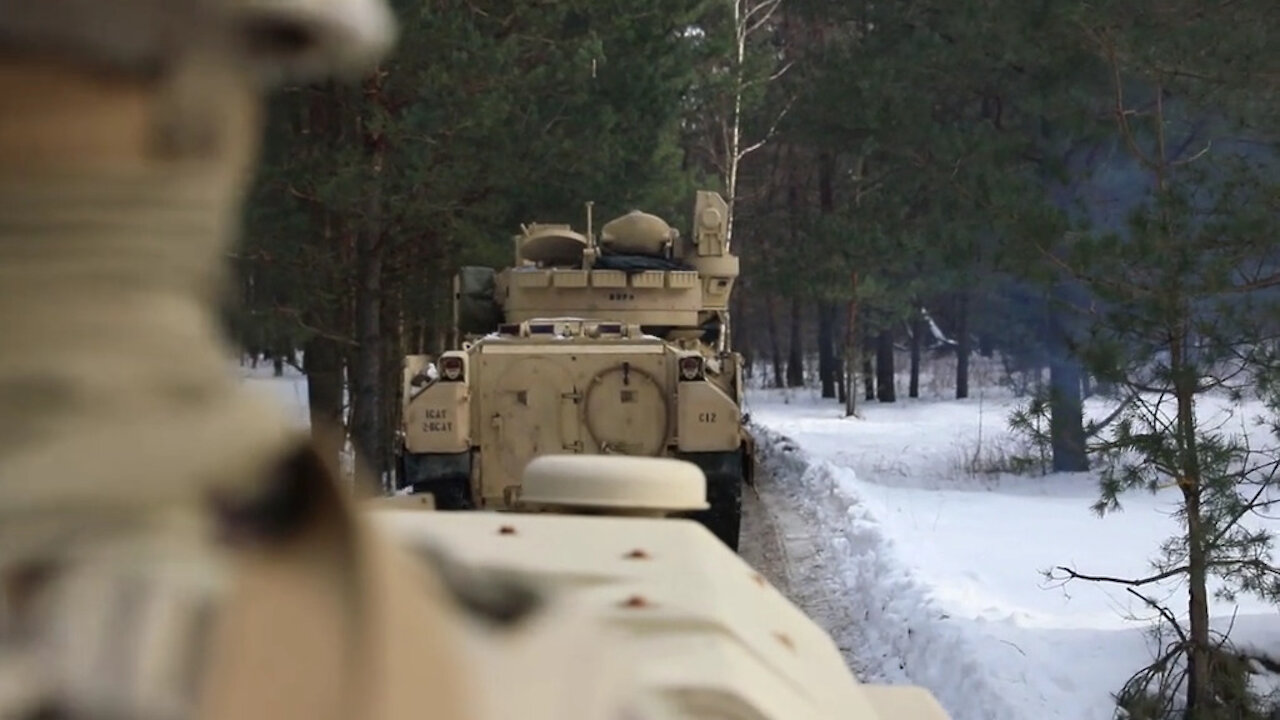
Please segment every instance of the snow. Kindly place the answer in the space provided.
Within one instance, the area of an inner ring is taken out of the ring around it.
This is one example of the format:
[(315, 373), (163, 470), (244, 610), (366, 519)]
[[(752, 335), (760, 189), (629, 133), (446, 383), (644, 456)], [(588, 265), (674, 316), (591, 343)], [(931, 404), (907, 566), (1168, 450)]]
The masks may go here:
[[(945, 399), (951, 381), (940, 364), (937, 376), (923, 378), (925, 399), (859, 403), (860, 418), (846, 418), (836, 401), (820, 399), (816, 390), (750, 390), (746, 398), (766, 471), (759, 474), (752, 501), (764, 517), (747, 516), (743, 553), (753, 562), (775, 565), (763, 571), (828, 631), (863, 680), (928, 686), (955, 720), (1109, 720), (1115, 712), (1111, 694), (1152, 658), (1155, 647), (1145, 630), (1153, 614), (1120, 587), (1076, 582), (1064, 585), (1046, 580), (1042, 571), (1062, 564), (1090, 574), (1141, 575), (1176, 524), (1168, 514), (1176, 491), (1124, 495), (1122, 512), (1100, 519), (1089, 508), (1098, 496), (1094, 474), (1030, 476), (988, 475), (969, 472), (974, 455), (987, 462), (1019, 449), (1006, 421), (1017, 400), (976, 369), (972, 399)], [(1213, 609), (1219, 628), (1232, 627), (1233, 641), (1266, 651), (1280, 644), (1280, 615), (1265, 605), (1242, 595), (1237, 603), (1215, 602)], [(292, 367), (276, 379), (269, 364), (237, 368), (244, 381), (290, 405), (300, 426), (308, 424), (305, 382)], [(1185, 589), (1169, 586), (1151, 592), (1177, 610), (1185, 607)], [(1085, 404), (1088, 418), (1105, 417), (1114, 405), (1091, 399)], [(1254, 428), (1248, 433), (1261, 439), (1266, 429)], [(1239, 416), (1224, 426), (1242, 428)]]
[(241, 364), (233, 366), (234, 373), (243, 382), (255, 391), (273, 398), (288, 410), (296, 427), (305, 428), (310, 426), (309, 406), (305, 377), (294, 367), (285, 365), (282, 377), (274, 377), (271, 361), (261, 362), (255, 368), (246, 360)]
[[(1177, 490), (1123, 495), (1123, 512), (1100, 518), (1090, 509), (1098, 494), (1096, 475), (1090, 473), (1037, 476), (976, 476), (966, 470), (974, 453), (996, 458), (1016, 444), (1005, 423), (1016, 402), (1008, 392), (985, 386), (979, 397), (963, 400), (900, 400), (894, 404), (860, 403), (860, 418), (843, 418), (843, 407), (811, 390), (749, 392), (749, 408), (768, 471), (762, 494), (767, 503), (793, 507), (779, 534), (805, 539), (816, 525), (828, 551), (823, 579), (856, 608), (831, 617), (828, 608), (807, 608), (834, 635), (857, 644), (849, 660), (866, 680), (927, 685), (956, 720), (1017, 718), (1110, 719), (1115, 709), (1111, 694), (1152, 659), (1155, 647), (1145, 631), (1154, 614), (1120, 586), (1048, 580), (1043, 571), (1062, 565), (1091, 574), (1139, 577), (1150, 573), (1150, 561), (1177, 525), (1169, 513)], [(1280, 641), (1280, 617), (1265, 604), (1242, 595), (1235, 603), (1215, 602), (1215, 623), (1238, 643), (1266, 648)], [(1185, 607), (1185, 589), (1170, 584), (1150, 591), (1177, 611)], [(1085, 404), (1087, 417), (1103, 418), (1115, 405), (1091, 400)]]

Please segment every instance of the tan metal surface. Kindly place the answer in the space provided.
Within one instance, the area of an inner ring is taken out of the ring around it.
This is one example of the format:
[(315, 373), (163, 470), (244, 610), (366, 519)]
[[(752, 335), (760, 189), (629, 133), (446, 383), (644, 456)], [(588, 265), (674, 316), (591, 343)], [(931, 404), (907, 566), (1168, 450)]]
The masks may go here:
[[(651, 456), (663, 451), (672, 431), (672, 408), (668, 407), (671, 379), (665, 347), (656, 341), (615, 344), (587, 341), (483, 343), (472, 365), (477, 402), (472, 404), (477, 447), (487, 462), (479, 483), (486, 503), (501, 504), (505, 488), (518, 487), (527, 462), (540, 454), (572, 452), (591, 453), (631, 451)], [(627, 365), (628, 386), (622, 386), (623, 363)]]
[(601, 628), (601, 643), (612, 657), (626, 660), (638, 696), (662, 699), (672, 718), (742, 720), (946, 720), (928, 694), (920, 692), (870, 692), (850, 673), (831, 639), (762, 577), (699, 524), (686, 520), (549, 515), (379, 512), (378, 523), (409, 544), (421, 543), (444, 549), (469, 566), (517, 572), (576, 607), (578, 623)]
[(628, 509), (677, 512), (707, 509), (705, 479), (700, 469), (691, 463), (667, 458), (633, 458), (615, 455), (606, 463), (579, 455), (544, 455), (531, 461), (527, 466), (522, 477), (521, 501), (548, 507)]
[(741, 442), (742, 434), (740, 409), (735, 399), (712, 383), (680, 383), (676, 405), (677, 409), (678, 445), (680, 450), (688, 452), (703, 452), (735, 447)]

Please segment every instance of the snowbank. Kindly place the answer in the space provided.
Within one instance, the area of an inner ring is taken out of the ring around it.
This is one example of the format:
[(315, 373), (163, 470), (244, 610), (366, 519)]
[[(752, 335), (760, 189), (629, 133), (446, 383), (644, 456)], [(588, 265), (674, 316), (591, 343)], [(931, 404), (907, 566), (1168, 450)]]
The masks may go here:
[(947, 622), (946, 614), (929, 599), (928, 588), (919, 582), (896, 555), (894, 545), (862, 502), (853, 483), (854, 471), (812, 457), (786, 438), (758, 424), (753, 429), (760, 446), (760, 458), (768, 473), (761, 480), (792, 509), (789, 518), (776, 506), (769, 508), (780, 515), (785, 535), (792, 538), (798, 528), (808, 528), (829, 544), (830, 556), (821, 563), (824, 579), (847, 606), (846, 613), (833, 613), (831, 608), (805, 607), (834, 636), (863, 680), (875, 682), (923, 684), (931, 689), (956, 720), (979, 718), (1020, 720), (1029, 717), (1005, 700), (1000, 686), (1005, 681), (988, 671), (963, 629)]
[[(1154, 613), (1120, 587), (1076, 582), (1065, 586), (1046, 580), (1042, 571), (1062, 565), (1090, 573), (1135, 577), (1147, 574), (1160, 543), (1178, 528), (1169, 514), (1177, 491), (1125, 495), (1123, 512), (1100, 519), (1089, 508), (1097, 497), (1097, 478), (1092, 473), (1036, 477), (971, 474), (964, 467), (969, 458), (1013, 443), (1005, 422), (1015, 400), (988, 388), (985, 397), (958, 401), (904, 400), (894, 404), (864, 403), (861, 419), (844, 419), (839, 405), (810, 391), (753, 391), (748, 398), (764, 460), (775, 475), (761, 492), (779, 496), (774, 506), (791, 506), (809, 535), (828, 535), (824, 572), (857, 610), (847, 617), (814, 612), (832, 633), (846, 638), (856, 670), (869, 679), (913, 682), (930, 688), (956, 720), (1012, 718), (1110, 720), (1115, 710), (1111, 694), (1152, 658), (1156, 647), (1146, 632)], [(1233, 641), (1265, 649), (1280, 647), (1280, 617), (1273, 608), (1243, 595), (1236, 603), (1214, 602), (1215, 624), (1224, 631), (1234, 623)], [(1185, 607), (1185, 588), (1175, 584), (1145, 588), (1177, 611)], [(1085, 414), (1095, 418), (1109, 411), (1107, 403), (1089, 403)]]

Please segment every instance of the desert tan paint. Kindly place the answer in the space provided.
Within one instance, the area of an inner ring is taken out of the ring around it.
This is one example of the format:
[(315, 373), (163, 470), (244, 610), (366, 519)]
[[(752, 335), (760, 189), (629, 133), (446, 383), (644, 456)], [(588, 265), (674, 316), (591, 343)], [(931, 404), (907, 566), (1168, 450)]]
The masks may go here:
[(679, 382), (675, 351), (657, 339), (630, 341), (578, 338), (535, 342), (523, 339), (487, 340), (471, 353), (449, 353), (466, 358), (465, 382), (437, 382), (410, 400), (405, 407), (406, 450), (419, 453), (457, 453), (476, 447), (485, 465), (473, 481), (485, 506), (502, 506), (507, 493), (517, 486), (526, 463), (540, 454), (557, 453), (665, 455), (673, 448), (695, 452), (736, 450), (742, 442), (741, 415), (737, 400), (713, 382)]
[(689, 271), (645, 271), (629, 277), (617, 270), (543, 269), (518, 268), (505, 271), (499, 277), (498, 292), (503, 299), (506, 322), (516, 322), (563, 315), (606, 318), (626, 323), (642, 323), (648, 325), (695, 325), (704, 304), (697, 273)]
[[(548, 453), (666, 455), (675, 452), (736, 452), (746, 437), (741, 425), (741, 357), (732, 351), (718, 352), (697, 339), (702, 324), (718, 315), (727, 320), (728, 300), (739, 272), (739, 259), (728, 252), (725, 241), (727, 207), (718, 193), (702, 191), (695, 196), (693, 232), (685, 238), (656, 216), (632, 212), (603, 225), (598, 244), (591, 232), (579, 234), (566, 225), (530, 225), (515, 239), (515, 264), (495, 275), (495, 297), (506, 325), (525, 325), (524, 336), (486, 337), (448, 354), (466, 363), (464, 382), (441, 381), (415, 389), (406, 384), (402, 417), (405, 450), (410, 453), (449, 454), (472, 451), (472, 487), (484, 506), (503, 507), (519, 486), (522, 470), (531, 458)], [(620, 250), (656, 256), (667, 254), (693, 268), (623, 270), (600, 267), (602, 254)], [(705, 381), (680, 382), (677, 359), (690, 351), (704, 357), (709, 369)], [(591, 333), (593, 323), (614, 323), (631, 328), (630, 339)], [(571, 337), (528, 337), (534, 324), (554, 324), (557, 335), (568, 326)], [(674, 328), (667, 340), (639, 339), (641, 326)], [(405, 378), (422, 373), (430, 358), (415, 356), (406, 359)]]
[[(888, 687), (859, 683), (829, 635), (702, 526), (690, 520), (536, 514), (386, 512), (379, 519), (399, 537), (456, 551), (478, 567), (527, 575), (544, 584), (573, 607), (578, 624), (598, 629), (614, 658), (624, 658), (631, 669), (637, 699), (663, 699), (660, 714), (636, 717), (733, 720), (947, 720), (947, 715), (928, 692), (918, 687)], [(601, 486), (611, 486), (666, 467), (648, 469), (634, 458), (578, 458), (540, 459), (563, 476), (568, 465), (577, 463), (579, 479), (597, 478)], [(512, 669), (500, 674), (495, 667), (494, 677), (513, 678), (523, 673)], [(519, 707), (512, 707), (510, 717), (524, 717)], [(536, 464), (530, 464), (530, 473), (543, 472)]]

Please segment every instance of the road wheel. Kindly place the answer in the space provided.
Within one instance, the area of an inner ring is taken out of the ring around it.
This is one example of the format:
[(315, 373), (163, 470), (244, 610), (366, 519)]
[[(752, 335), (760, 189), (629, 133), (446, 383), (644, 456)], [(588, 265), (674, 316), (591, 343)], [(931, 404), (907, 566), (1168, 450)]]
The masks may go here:
[(470, 495), (470, 484), (468, 476), (450, 475), (414, 484), (414, 492), (432, 493), (436, 509), (441, 511), (456, 510), (470, 510), (475, 508)]
[(711, 507), (697, 518), (701, 522), (732, 550), (738, 552), (741, 528), (743, 479), (741, 474), (717, 473), (707, 473), (707, 488), (708, 502)]
[(411, 487), (411, 493), (432, 493), (437, 510), (469, 510), (474, 508), (470, 484), (470, 454), (443, 455), (417, 454), (402, 452), (402, 478), (397, 484), (400, 488)]

